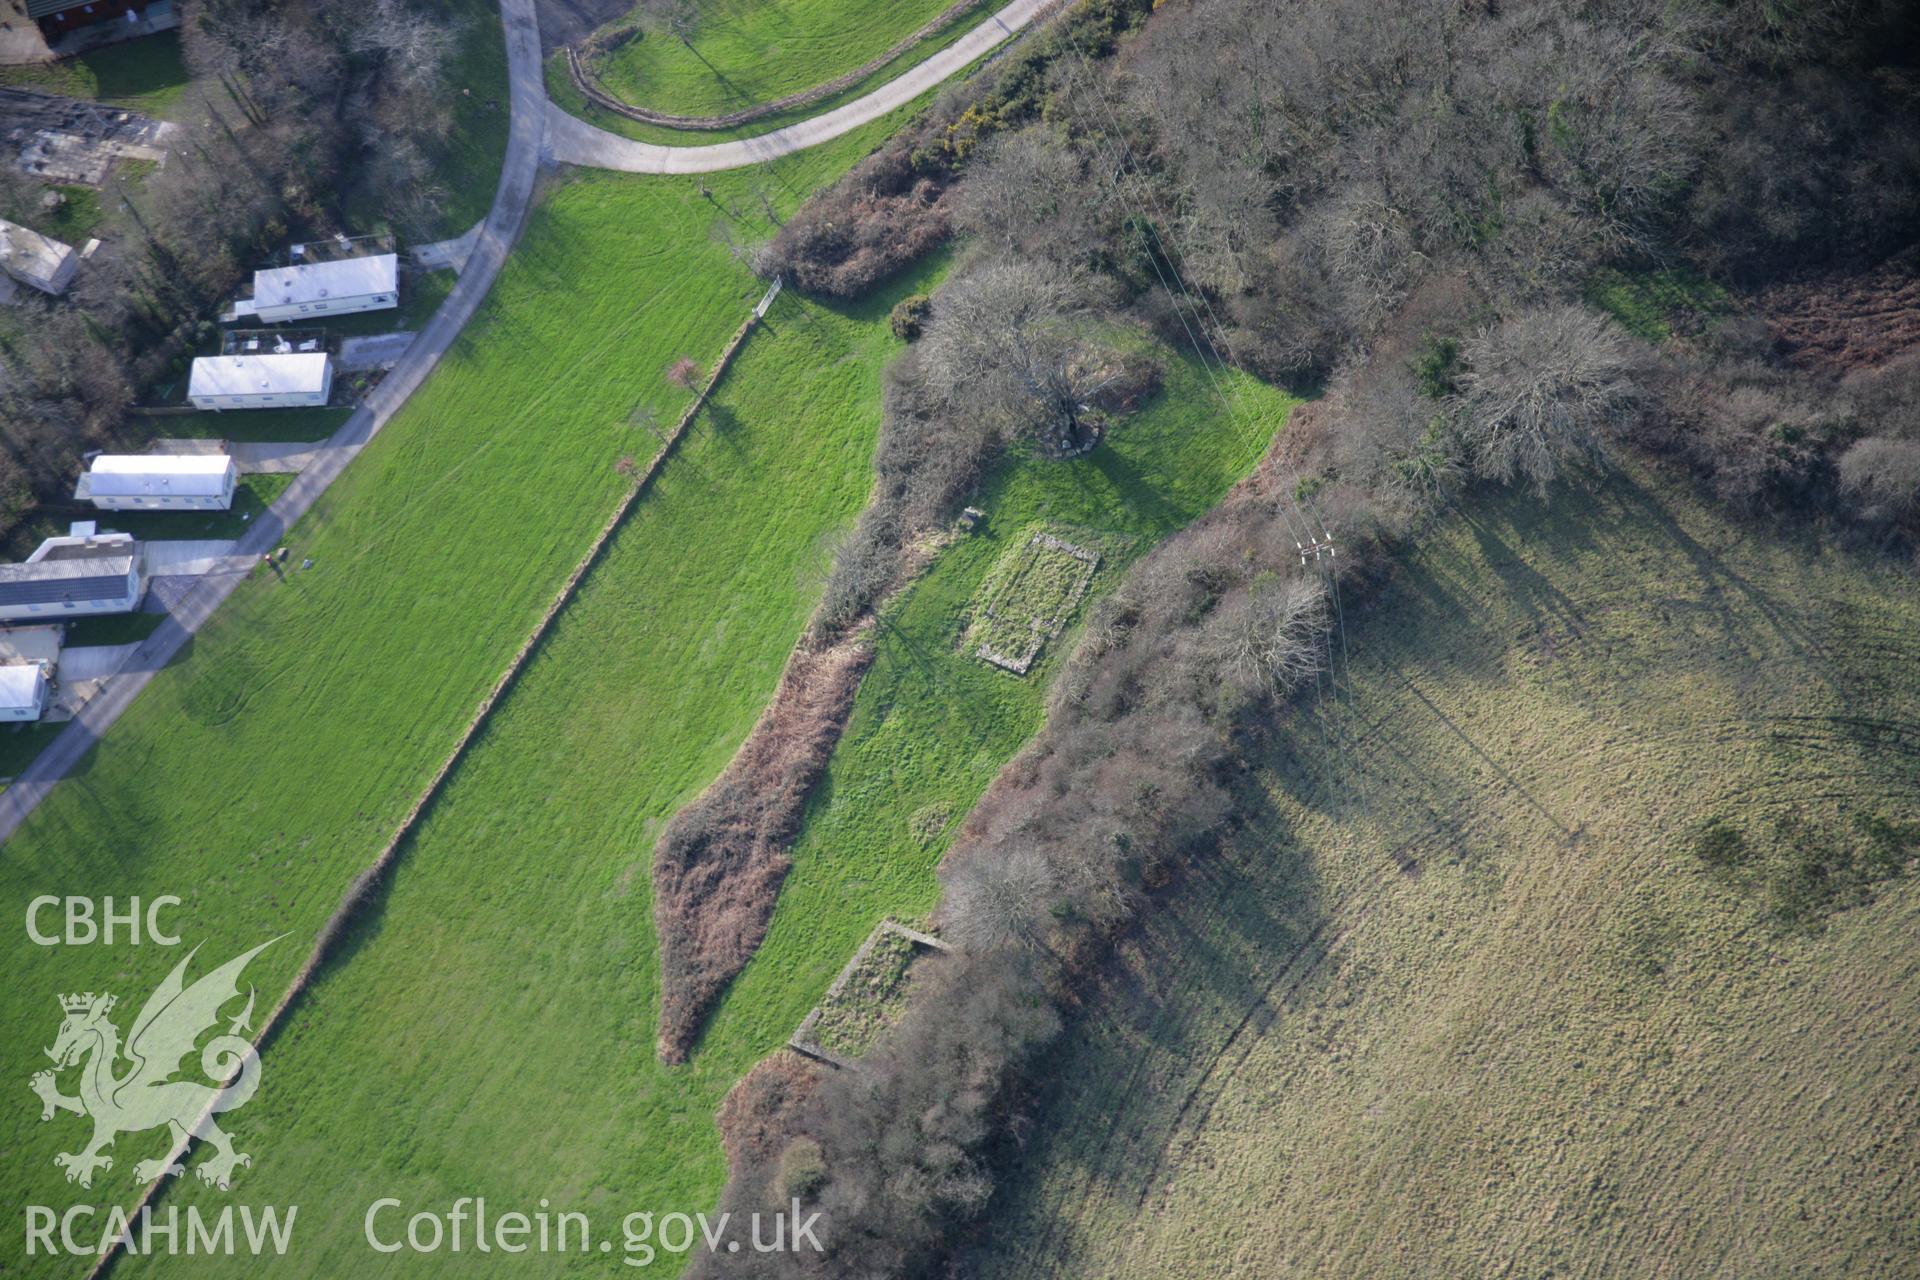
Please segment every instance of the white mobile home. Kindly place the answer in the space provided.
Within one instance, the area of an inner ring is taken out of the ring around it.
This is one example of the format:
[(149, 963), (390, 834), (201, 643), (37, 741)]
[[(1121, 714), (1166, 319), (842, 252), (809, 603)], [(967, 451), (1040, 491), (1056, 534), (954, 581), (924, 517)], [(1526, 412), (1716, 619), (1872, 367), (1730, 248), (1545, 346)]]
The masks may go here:
[(4, 219), (0, 219), (0, 270), (13, 279), (51, 295), (58, 295), (66, 291), (80, 259), (71, 246)]
[(322, 352), (283, 354), (200, 356), (192, 362), (187, 400), (197, 408), (214, 410), (326, 405), (330, 393), (332, 373), (330, 356)]
[(44, 714), (50, 691), (50, 682), (45, 664), (37, 662), (0, 666), (0, 721), (37, 721)]
[(26, 620), (48, 622), (64, 617), (133, 612), (144, 592), (145, 582), (139, 549), (131, 535), (121, 533), (87, 534), (83, 524), (79, 533), (45, 540), (24, 563), (0, 565), (0, 621)]
[(232, 458), (224, 454), (198, 454), (194, 455), (99, 455), (76, 485), (75, 500), (88, 501), (103, 510), (167, 509), (182, 510), (223, 510), (231, 508), (238, 472)]
[(270, 323), (392, 308), (398, 305), (398, 256), (392, 253), (297, 264), (255, 271), (253, 298), (239, 300), (223, 319), (235, 320), (249, 318)]

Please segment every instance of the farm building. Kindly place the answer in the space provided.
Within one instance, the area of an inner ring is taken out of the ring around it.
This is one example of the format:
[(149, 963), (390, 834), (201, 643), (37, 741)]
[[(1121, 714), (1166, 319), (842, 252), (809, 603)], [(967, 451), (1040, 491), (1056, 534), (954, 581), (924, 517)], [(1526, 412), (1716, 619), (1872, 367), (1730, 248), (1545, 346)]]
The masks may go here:
[(0, 270), (16, 281), (52, 295), (58, 295), (65, 291), (75, 272), (79, 259), (72, 247), (9, 221), (0, 218)]
[(238, 471), (231, 457), (224, 454), (196, 454), (192, 455), (99, 455), (79, 480), (74, 497), (105, 510), (155, 509), (226, 510), (232, 505)]
[(91, 524), (78, 524), (71, 535), (46, 539), (23, 563), (0, 565), (0, 621), (30, 620), (49, 621), (62, 616), (132, 612), (138, 604), (146, 588), (138, 544), (126, 533), (93, 534)]
[(50, 690), (50, 681), (45, 664), (33, 662), (0, 666), (0, 721), (36, 721), (44, 714)]
[(285, 267), (263, 269), (255, 272), (253, 298), (238, 300), (223, 319), (234, 320), (250, 318), (269, 323), (391, 308), (398, 305), (398, 257), (393, 253), (304, 262)]
[(197, 408), (214, 410), (326, 405), (331, 389), (332, 369), (330, 357), (324, 351), (197, 357), (192, 363), (187, 400)]

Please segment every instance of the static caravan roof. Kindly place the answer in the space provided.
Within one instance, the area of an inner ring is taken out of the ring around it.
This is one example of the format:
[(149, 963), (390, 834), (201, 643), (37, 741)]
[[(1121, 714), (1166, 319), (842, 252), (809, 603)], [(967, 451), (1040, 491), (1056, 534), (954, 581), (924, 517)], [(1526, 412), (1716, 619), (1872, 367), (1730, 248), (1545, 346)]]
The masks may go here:
[(232, 463), (226, 454), (199, 454), (195, 455), (102, 455), (94, 459), (86, 478), (86, 490), (93, 497), (146, 497), (167, 495), (189, 497), (219, 497), (224, 494), (226, 477)]
[(293, 353), (289, 354), (234, 355), (196, 358), (192, 363), (188, 397), (282, 394), (317, 394), (327, 386), (329, 356), (325, 353)]
[(397, 291), (397, 254), (385, 254), (259, 270), (254, 274), (254, 309), (304, 304)]
[(55, 288), (63, 267), (75, 252), (70, 246), (7, 220), (0, 219), (0, 268), (11, 275), (44, 288)]
[(34, 709), (40, 705), (40, 689), (43, 679), (43, 667), (38, 662), (0, 666), (0, 710)]
[(0, 605), (46, 604), (121, 598), (126, 593), (128, 576), (134, 567), (135, 548), (132, 538), (79, 541), (50, 539), (25, 563), (0, 565)]

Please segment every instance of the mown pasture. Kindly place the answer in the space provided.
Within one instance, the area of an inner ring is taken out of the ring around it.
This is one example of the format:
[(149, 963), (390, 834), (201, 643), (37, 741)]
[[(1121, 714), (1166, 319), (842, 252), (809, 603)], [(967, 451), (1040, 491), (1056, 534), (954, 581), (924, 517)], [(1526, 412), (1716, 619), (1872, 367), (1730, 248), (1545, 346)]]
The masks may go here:
[[(727, 237), (766, 234), (753, 189), (770, 183), (788, 207), (885, 135), (883, 121), (835, 146), (757, 170), (694, 181), (583, 176), (546, 199), (482, 310), (429, 381), (287, 538), (294, 559), (315, 561), (305, 573), (255, 576), (224, 605), (174, 667), (159, 676), (95, 751), (10, 840), (0, 867), (0, 898), (17, 920), (41, 892), (185, 897), (181, 923), (209, 960), (288, 932), (248, 975), (264, 995), (278, 995), (354, 873), (381, 847), (625, 489), (622, 459), (648, 457), (690, 396), (665, 375), (678, 356), (711, 361), (763, 289), (727, 249)], [(780, 433), (857, 479), (819, 487), (815, 527), (789, 555), (817, 562), (815, 540), (865, 498), (870, 448), (856, 433), (876, 423), (879, 351), (829, 342), (833, 331), (885, 333), (884, 316), (811, 317), (803, 307), (742, 356), (740, 388), (762, 387), (754, 430)], [(665, 580), (699, 601), (691, 614), (640, 607), (642, 618), (696, 627), (718, 683), (670, 688), (703, 738), (663, 745), (661, 807), (710, 778), (750, 721), (803, 617), (810, 573), (755, 553), (747, 569), (768, 575), (734, 602), (703, 592), (696, 577)], [(161, 948), (42, 949), (16, 932), (7, 943), (6, 1023), (22, 1031), (3, 1051), (10, 1070), (25, 1081), (57, 1023), (56, 991), (113, 989), (131, 1004), (156, 985), (174, 959)], [(131, 1149), (90, 1193), (65, 1184), (51, 1159), (77, 1136), (22, 1105), (0, 1121), (12, 1160), (5, 1181), (12, 1202), (58, 1204), (132, 1196)], [(748, 414), (728, 401), (724, 393), (661, 487), (727, 484)], [(324, 1121), (330, 1088), (346, 1088), (387, 1032), (341, 1042), (317, 1085), (291, 1065), (284, 1106)], [(489, 798), (487, 825), (547, 868), (556, 853), (517, 833), (546, 808), (542, 784), (523, 776)], [(712, 529), (692, 526), (663, 548), (686, 575), (734, 572), (733, 559), (699, 554)], [(543, 742), (546, 780), (584, 777), (568, 736), (587, 722), (560, 716)], [(741, 471), (776, 488), (805, 470), (790, 456), (776, 472)], [(785, 360), (836, 382), (795, 390)], [(620, 666), (649, 660), (642, 635), (624, 637)], [(475, 899), (498, 890), (476, 874), (462, 884)], [(650, 943), (624, 934), (609, 940), (651, 958)], [(593, 763), (621, 778), (631, 763), (608, 755)], [(811, 512), (815, 486), (797, 485), (789, 495)], [(299, 1021), (270, 1054), (298, 1048)], [(643, 725), (663, 710), (653, 703), (630, 713)], [(283, 1156), (279, 1172), (298, 1178), (302, 1164)], [(254, 1137), (264, 1177), (271, 1145)], [(723, 502), (704, 517), (734, 521)], [(831, 417), (823, 440), (808, 432)]]

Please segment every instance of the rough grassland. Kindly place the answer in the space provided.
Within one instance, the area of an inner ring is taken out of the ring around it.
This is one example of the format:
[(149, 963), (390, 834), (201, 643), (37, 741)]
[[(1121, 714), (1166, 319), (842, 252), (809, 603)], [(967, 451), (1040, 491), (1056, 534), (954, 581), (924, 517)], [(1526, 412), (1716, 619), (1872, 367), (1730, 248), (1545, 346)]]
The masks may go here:
[(1691, 331), (1710, 318), (1727, 313), (1732, 303), (1724, 288), (1690, 270), (1678, 269), (1632, 272), (1610, 269), (1599, 272), (1587, 283), (1588, 300), (1614, 317), (1625, 329), (1649, 341), (1660, 342), (1673, 335), (1676, 325)]
[(1096, 569), (1095, 563), (1041, 540), (1046, 530), (1032, 530), (1027, 542), (1012, 549), (982, 583), (966, 642), (978, 655), (983, 648), (1000, 657), (1020, 662), (1027, 661), (1069, 618)]
[(837, 994), (830, 992), (818, 1007), (821, 1016), (812, 1029), (813, 1042), (833, 1054), (850, 1059), (864, 1054), (883, 1030), (893, 1022), (906, 1002), (912, 968), (922, 951), (922, 945), (906, 935), (889, 931), (877, 937), (871, 950), (848, 975), (847, 984)]
[[(429, 382), (288, 538), (294, 556), (315, 559), (312, 572), (245, 583), (198, 637), (189, 655), (150, 686), (97, 752), (33, 816), (0, 858), (0, 907), (20, 921), (28, 898), (46, 892), (185, 897), (181, 928), (217, 959), (284, 930), (292, 934), (248, 971), (264, 997), (280, 992), (348, 881), (382, 844), (624, 489), (619, 459), (650, 454), (655, 440), (629, 416), (649, 405), (669, 424), (687, 399), (662, 376), (675, 356), (714, 356), (762, 290), (724, 248), (717, 225), (765, 235), (742, 193), (768, 180), (791, 203), (884, 137), (885, 121), (835, 147), (780, 162), (775, 177), (752, 171), (695, 181), (588, 177), (556, 191), (540, 208), (488, 301)], [(462, 944), (490, 951), (515, 936), (549, 956), (578, 945), (599, 964), (652, 955), (644, 893), (646, 832), (609, 836), (622, 857), (566, 839), (566, 824), (613, 804), (608, 787), (641, 765), (590, 741), (609, 716), (635, 731), (670, 713), (705, 727), (694, 740), (664, 736), (659, 773), (637, 780), (617, 813), (666, 808), (716, 771), (750, 721), (798, 627), (807, 570), (747, 541), (748, 555), (705, 554), (698, 525), (662, 544), (664, 585), (698, 607), (625, 606), (641, 624), (698, 628), (655, 654), (646, 631), (592, 647), (618, 663), (582, 674), (596, 695), (575, 717), (546, 709), (537, 769), (507, 769), (477, 823), (527, 864), (508, 874), (471, 847), (457, 897), (476, 908), (565, 871), (610, 875), (641, 865), (629, 910), (598, 935), (578, 935), (566, 913), (543, 915), (558, 931), (527, 934), (493, 920)], [(287, 1092), (260, 1096), (328, 1128), (325, 1146), (346, 1141), (341, 1096), (370, 1073), (381, 1045), (437, 1066), (474, 1061), (448, 967), (434, 967), (435, 996), (406, 994), (308, 1076), (276, 1055), (301, 1044), (314, 1017), (352, 983), (350, 958), (269, 1054), (267, 1081), (288, 1077)], [(175, 959), (160, 948), (41, 950), (17, 930), (7, 936), (0, 1015), (21, 1033), (0, 1050), (6, 1073), (24, 1081), (58, 1022), (55, 991), (111, 988), (137, 1000)], [(50, 1162), (78, 1136), (23, 1104), (0, 1115), (7, 1202), (67, 1205), (77, 1197)], [(668, 468), (664, 484), (694, 491), (719, 522), (748, 412), (720, 397), (705, 448)], [(862, 438), (830, 435), (856, 480), (850, 495), (818, 476), (794, 487), (794, 500), (822, 503), (795, 555), (865, 498), (869, 450)], [(756, 429), (813, 424), (859, 389), (792, 383), (757, 409)], [(500, 1112), (470, 1111), (458, 1172), (536, 1140)], [(622, 688), (678, 653), (721, 664), (721, 683), (673, 681), (635, 705)], [(545, 1010), (559, 992), (591, 993), (559, 962), (512, 970), (514, 1000)], [(746, 387), (755, 361), (813, 363), (820, 353), (776, 345), (830, 326), (803, 313), (774, 323), (775, 345), (743, 355)], [(267, 1117), (235, 1123), (257, 1150), (257, 1172), (291, 1178), (314, 1167), (259, 1136)], [(604, 1097), (576, 1114), (527, 1103), (524, 1080), (510, 1090), (525, 1124), (571, 1116), (604, 1141)], [(880, 353), (838, 347), (826, 363), (831, 377), (876, 379)], [(618, 996), (558, 1008), (649, 1025), (649, 1010)], [(131, 1195), (133, 1139), (90, 1202)], [(807, 472), (804, 456), (755, 473), (764, 487)], [(543, 712), (517, 708), (513, 691), (492, 736)], [(876, 408), (835, 420), (833, 432), (872, 431)], [(427, 1016), (449, 1037), (444, 1047), (400, 1019)], [(407, 1131), (376, 1116), (362, 1128), (400, 1142)], [(21, 1218), (0, 1245), (20, 1257)], [(615, 1054), (619, 1048), (588, 1039), (570, 1049)], [(640, 1105), (622, 1074), (622, 1105)], [(499, 997), (477, 974), (473, 992)]]
[(1751, 830), (1796, 813), (1829, 839), (1851, 840), (1857, 815), (1920, 818), (1920, 612), (1909, 576), (1728, 523), (1662, 483), (1631, 471), (1592, 493), (1559, 492), (1556, 515), (1523, 498), (1445, 521), (1407, 555), (1395, 587), (1353, 627), (1351, 681), (1323, 739), (1309, 715), (1285, 726), (1253, 777), (1269, 812), (1166, 897), (1054, 1062), (1026, 1161), (997, 1204), (988, 1276), (1886, 1276), (1911, 1273), (1920, 1248), (1914, 1168), (1920, 1065), (1914, 1054), (1920, 888), (1911, 873), (1809, 928), (1771, 923), (1764, 895), (1706, 866), (1694, 849), (1702, 821), (1724, 814)]

